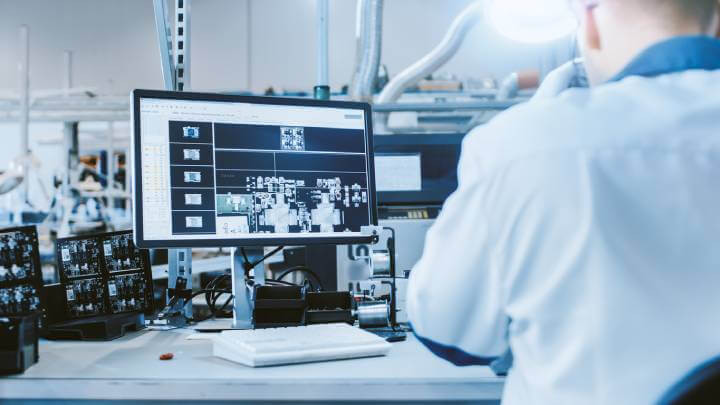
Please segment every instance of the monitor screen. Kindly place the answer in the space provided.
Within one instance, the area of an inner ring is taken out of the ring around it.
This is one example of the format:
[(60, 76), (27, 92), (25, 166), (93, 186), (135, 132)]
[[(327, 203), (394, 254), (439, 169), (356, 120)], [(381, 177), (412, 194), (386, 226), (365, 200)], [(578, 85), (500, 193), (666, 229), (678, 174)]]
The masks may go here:
[[(440, 207), (451, 193), (458, 187), (457, 168), (465, 133), (453, 133), (431, 134), (420, 133), (416, 134), (397, 134), (390, 136), (376, 136), (373, 141), (374, 149), (376, 177), (377, 203), (380, 207), (393, 206), (407, 206)], [(396, 175), (402, 172), (402, 176)]]
[(135, 90), (134, 95), (134, 223), (136, 242), (139, 247), (185, 247), (275, 245), (329, 243), (354, 243), (368, 239), (361, 232), (361, 227), (376, 224), (373, 166), (369, 105), (358, 103)]
[(421, 154), (399, 154), (375, 154), (375, 166), (376, 190), (379, 192), (390, 191), (388, 192), (405, 191), (422, 191)]

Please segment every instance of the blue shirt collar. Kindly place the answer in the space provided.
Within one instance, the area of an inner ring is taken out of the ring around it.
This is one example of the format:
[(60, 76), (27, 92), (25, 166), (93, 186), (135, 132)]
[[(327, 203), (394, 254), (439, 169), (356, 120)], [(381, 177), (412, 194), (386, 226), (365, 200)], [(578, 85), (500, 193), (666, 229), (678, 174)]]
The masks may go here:
[(638, 76), (651, 77), (693, 69), (706, 70), (720, 70), (720, 40), (704, 36), (682, 36), (663, 41), (648, 48), (633, 60), (619, 73), (612, 78), (609, 82), (619, 81), (630, 76)]

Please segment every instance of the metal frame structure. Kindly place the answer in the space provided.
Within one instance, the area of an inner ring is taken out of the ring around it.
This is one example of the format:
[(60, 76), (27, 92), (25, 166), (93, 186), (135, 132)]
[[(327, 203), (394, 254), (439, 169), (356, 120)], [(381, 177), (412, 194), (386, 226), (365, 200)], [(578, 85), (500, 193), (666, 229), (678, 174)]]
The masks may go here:
[(330, 99), (329, 70), (329, 47), (328, 43), (329, 33), (329, 0), (317, 0), (317, 44), (318, 48), (317, 57), (317, 83), (314, 89), (314, 98), (319, 99), (326, 100)]
[[(21, 155), (27, 155), (30, 153), (29, 140), (29, 111), (30, 95), (29, 72), (29, 29), (27, 25), (20, 26), (20, 42), (21, 56), (19, 62), (18, 70), (20, 75), (20, 125), (21, 147)], [(29, 171), (27, 165), (23, 163), (22, 171), (24, 180), (22, 186), (22, 204), (28, 203), (29, 183), (27, 180)]]
[[(190, 0), (175, 0), (174, 27), (173, 29), (168, 22), (168, 15), (165, 0), (153, 0), (156, 31), (160, 54), (162, 72), (165, 89), (171, 91), (187, 91), (190, 87)], [(175, 289), (179, 279), (183, 279), (187, 289), (192, 289), (192, 248), (183, 248), (181, 249), (169, 249), (168, 254), (168, 290)], [(178, 302), (177, 310), (183, 308), (184, 316), (173, 320), (174, 324), (185, 324), (185, 318), (192, 318), (192, 301), (185, 302), (181, 298)]]
[(328, 44), (329, 32), (329, 0), (317, 0), (317, 30), (318, 52), (318, 59), (317, 86), (329, 86), (329, 48)]

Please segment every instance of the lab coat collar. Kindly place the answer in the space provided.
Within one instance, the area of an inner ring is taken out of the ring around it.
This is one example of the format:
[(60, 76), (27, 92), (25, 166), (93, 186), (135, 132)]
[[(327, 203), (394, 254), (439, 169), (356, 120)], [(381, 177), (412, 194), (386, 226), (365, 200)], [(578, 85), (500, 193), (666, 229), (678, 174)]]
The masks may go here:
[(682, 36), (669, 39), (656, 44), (644, 51), (632, 61), (619, 73), (608, 82), (616, 82), (630, 76), (638, 76), (651, 77), (688, 70), (720, 70), (720, 40), (705, 36)]

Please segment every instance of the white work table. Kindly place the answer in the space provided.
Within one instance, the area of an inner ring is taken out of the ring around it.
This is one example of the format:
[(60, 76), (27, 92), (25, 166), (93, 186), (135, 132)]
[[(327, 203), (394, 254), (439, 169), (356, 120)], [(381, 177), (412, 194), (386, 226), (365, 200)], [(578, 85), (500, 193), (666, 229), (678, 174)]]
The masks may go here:
[[(250, 368), (212, 356), (212, 343), (208, 340), (187, 340), (190, 330), (146, 331), (130, 334), (111, 342), (40, 341), (40, 361), (22, 375), (0, 378), (0, 404), (60, 402), (73, 403), (82, 400), (92, 403), (111, 401), (123, 403), (145, 403), (153, 401), (177, 401), (188, 400), (192, 403), (288, 403), (296, 401), (308, 403), (357, 401), (377, 403), (407, 402), (468, 403), (494, 404), (499, 402), (504, 379), (496, 377), (488, 367), (456, 367), (430, 353), (415, 339), (409, 336), (406, 342), (394, 343), (390, 354), (384, 357), (262, 368)], [(162, 362), (157, 356), (172, 351), (174, 359)]]

